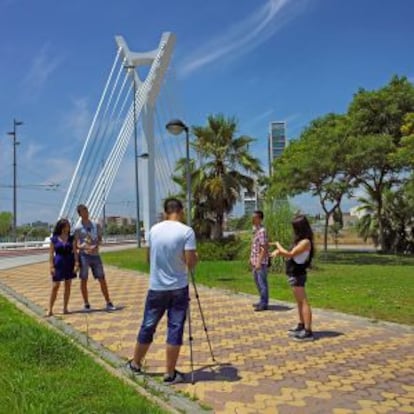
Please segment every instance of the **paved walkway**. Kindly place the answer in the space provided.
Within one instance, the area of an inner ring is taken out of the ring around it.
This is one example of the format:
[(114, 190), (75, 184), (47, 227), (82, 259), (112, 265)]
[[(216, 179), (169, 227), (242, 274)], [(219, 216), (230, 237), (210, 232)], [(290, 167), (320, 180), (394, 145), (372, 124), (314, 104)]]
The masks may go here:
[[(193, 294), (192, 311), (193, 345), (195, 369), (195, 385), (190, 383), (190, 362), (188, 341), (183, 348), (178, 368), (187, 373), (188, 383), (174, 385), (174, 389), (190, 396), (204, 406), (210, 407), (217, 413), (333, 413), (337, 414), (356, 413), (414, 413), (414, 329), (393, 324), (370, 322), (364, 319), (326, 311), (314, 310), (314, 327), (317, 340), (311, 343), (297, 343), (288, 338), (285, 331), (297, 322), (294, 305), (274, 302), (267, 312), (253, 312), (251, 304), (256, 298), (198, 286), (201, 303), (213, 349), (216, 363), (212, 361), (196, 300)], [(111, 295), (119, 310), (111, 313), (103, 311), (104, 305), (97, 283), (91, 280), (89, 286), (91, 303), (94, 311), (89, 314), (81, 313), (82, 306), (77, 280), (74, 284), (70, 305), (72, 313), (68, 315), (61, 314), (62, 292), (59, 293), (55, 317), (76, 331), (83, 333), (124, 359), (131, 357), (139, 323), (142, 317), (143, 303), (147, 287), (147, 277), (137, 272), (121, 270), (108, 266), (106, 270)], [(17, 294), (21, 301), (38, 307), (42, 312), (46, 309), (50, 287), (47, 263), (42, 262), (0, 271), (0, 284), (9, 291)], [(153, 345), (147, 357), (146, 370), (154, 374), (164, 372), (164, 323), (161, 323)]]

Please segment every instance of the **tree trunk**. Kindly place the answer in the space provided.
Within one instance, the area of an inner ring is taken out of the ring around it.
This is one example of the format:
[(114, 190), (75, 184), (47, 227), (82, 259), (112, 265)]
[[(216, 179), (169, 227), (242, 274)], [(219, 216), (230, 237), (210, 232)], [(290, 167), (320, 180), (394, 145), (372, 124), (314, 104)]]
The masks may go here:
[(222, 239), (223, 235), (223, 214), (219, 213), (217, 213), (216, 216), (216, 220), (214, 224), (212, 235), (212, 239), (214, 240), (218, 240)]
[(330, 214), (329, 212), (325, 212), (325, 216), (324, 233), (324, 251), (327, 252), (328, 237), (328, 233), (329, 221)]
[(381, 193), (378, 194), (377, 203), (377, 207), (378, 227), (378, 240), (380, 248), (381, 251), (385, 253), (387, 249), (386, 243), (384, 235), (384, 224), (382, 214), (382, 197)]

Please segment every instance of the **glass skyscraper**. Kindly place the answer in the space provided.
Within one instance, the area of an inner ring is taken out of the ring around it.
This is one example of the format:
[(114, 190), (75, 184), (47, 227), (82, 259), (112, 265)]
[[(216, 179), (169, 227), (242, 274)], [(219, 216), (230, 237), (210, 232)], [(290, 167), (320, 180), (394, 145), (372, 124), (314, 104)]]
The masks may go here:
[(269, 175), (272, 175), (273, 171), (272, 168), (273, 160), (279, 157), (283, 152), (287, 144), (286, 129), (286, 121), (276, 121), (270, 123), (269, 140)]

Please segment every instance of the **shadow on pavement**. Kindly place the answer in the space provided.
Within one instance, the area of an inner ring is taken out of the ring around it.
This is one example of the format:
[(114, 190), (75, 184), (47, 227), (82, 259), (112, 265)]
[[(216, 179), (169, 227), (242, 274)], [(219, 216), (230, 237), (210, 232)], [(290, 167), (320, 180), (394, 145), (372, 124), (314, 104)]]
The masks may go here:
[(291, 310), (294, 308), (289, 306), (283, 305), (268, 305), (268, 309), (266, 310), (271, 311), (282, 312)]
[(314, 334), (315, 339), (320, 340), (318, 339), (329, 338), (333, 338), (344, 335), (344, 333), (335, 331), (313, 331), (313, 336)]
[[(229, 363), (216, 363), (218, 364), (207, 365), (194, 370), (194, 382), (203, 381), (225, 381), (232, 382), (240, 380), (241, 378), (238, 373), (238, 369)], [(191, 375), (191, 371), (186, 374), (186, 378), (190, 379)]]
[[(228, 363), (220, 363), (214, 364), (206, 365), (194, 370), (194, 383), (201, 381), (205, 382), (208, 381), (225, 381), (232, 382), (240, 380), (242, 378), (238, 375), (238, 371), (235, 367)], [(163, 373), (155, 372), (145, 372), (145, 376), (156, 378), (161, 378), (165, 375)], [(191, 383), (191, 371), (186, 371), (188, 372), (184, 372), (185, 378), (185, 383)]]
[(105, 307), (101, 308), (93, 308), (87, 311), (86, 311), (82, 308), (83, 309), (73, 310), (69, 311), (68, 314), (86, 314), (84, 315), (90, 314), (103, 312), (108, 313), (112, 313), (120, 311), (126, 308), (124, 307), (126, 306), (116, 306), (116, 309), (114, 310), (106, 310), (106, 308)]

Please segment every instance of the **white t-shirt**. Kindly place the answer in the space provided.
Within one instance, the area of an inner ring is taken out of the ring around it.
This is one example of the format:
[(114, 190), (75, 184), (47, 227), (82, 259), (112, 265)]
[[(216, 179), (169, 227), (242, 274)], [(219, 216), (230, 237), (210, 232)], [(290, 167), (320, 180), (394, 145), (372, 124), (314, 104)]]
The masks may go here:
[(196, 243), (195, 234), (192, 228), (178, 221), (166, 220), (153, 226), (149, 232), (148, 245), (150, 249), (150, 274), (149, 289), (158, 291), (167, 290), (173, 290), (186, 287), (188, 283), (187, 271), (184, 259), (184, 251), (189, 250), (196, 250)]

